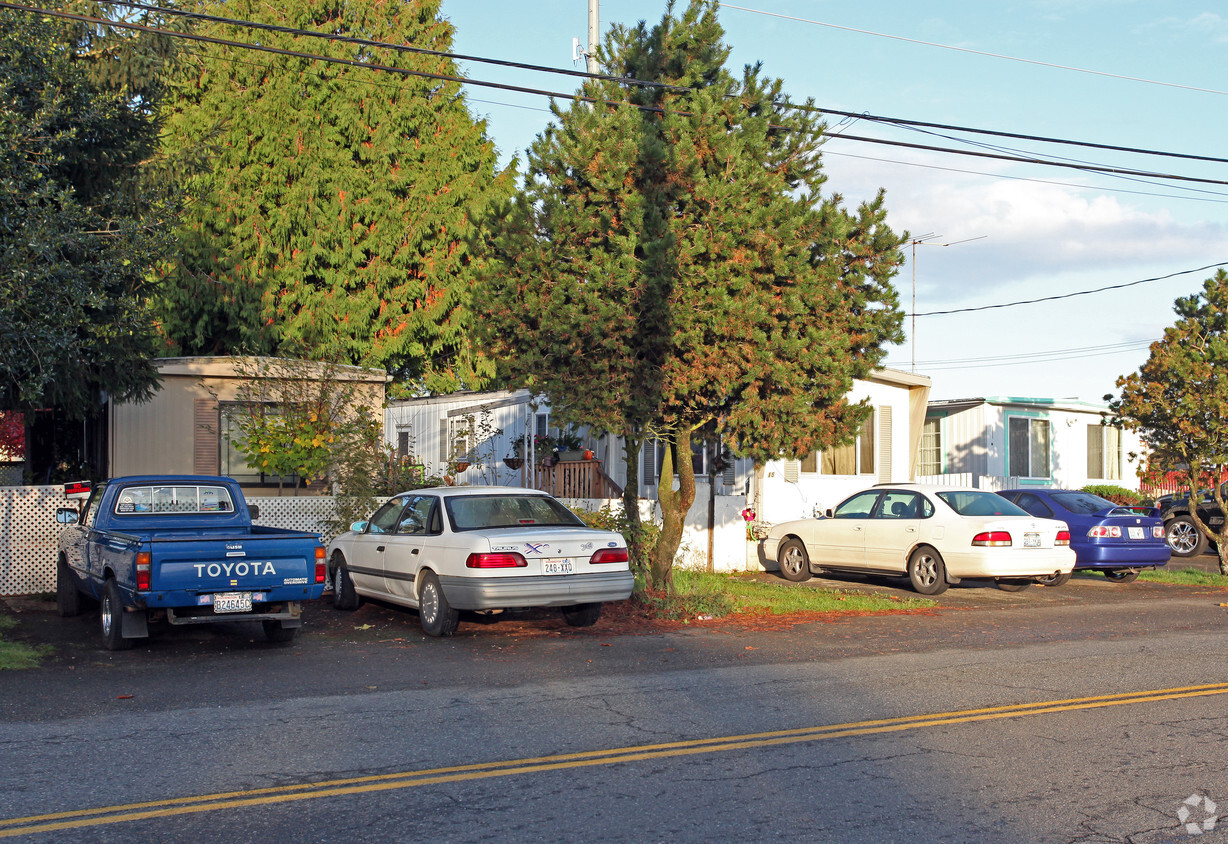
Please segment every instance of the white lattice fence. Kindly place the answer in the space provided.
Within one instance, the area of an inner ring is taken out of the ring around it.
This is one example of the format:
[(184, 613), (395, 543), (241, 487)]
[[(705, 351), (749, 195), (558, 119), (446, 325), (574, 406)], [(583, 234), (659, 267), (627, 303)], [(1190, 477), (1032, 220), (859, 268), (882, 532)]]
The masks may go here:
[(333, 496), (311, 496), (309, 497), (248, 497), (247, 502), (258, 507), (258, 516), (253, 523), (268, 526), (318, 533), (322, 535), (323, 542), (327, 544), (338, 533), (325, 524), (329, 520), (335, 518), (335, 505)]
[(0, 487), (0, 595), (34, 594), (53, 590), (55, 583), (55, 565), (58, 537), (62, 526), (55, 521), (55, 508), (69, 505), (60, 486), (39, 486), (35, 487)]
[[(55, 508), (75, 505), (64, 498), (62, 486), (41, 486), (37, 487), (0, 487), (0, 595), (25, 595), (53, 591), (55, 587), (55, 564), (59, 534), (62, 528), (55, 520)], [(247, 499), (260, 508), (256, 524), (320, 533), (326, 545), (335, 533), (324, 522), (334, 517), (334, 499), (330, 496), (308, 497), (261, 497)]]

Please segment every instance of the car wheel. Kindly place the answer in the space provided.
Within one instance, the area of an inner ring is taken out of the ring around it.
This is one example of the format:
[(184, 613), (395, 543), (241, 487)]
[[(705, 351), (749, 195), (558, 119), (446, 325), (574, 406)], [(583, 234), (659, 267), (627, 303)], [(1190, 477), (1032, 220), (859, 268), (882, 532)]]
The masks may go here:
[(113, 577), (106, 581), (100, 604), (100, 622), (104, 645), (109, 650), (115, 651), (128, 649), (132, 647), (133, 639), (125, 639), (122, 635), (122, 625), (123, 605), (119, 587)]
[(333, 584), (333, 604), (336, 609), (348, 611), (357, 609), (360, 604), (360, 599), (355, 590), (352, 578), (348, 573), (343, 556), (337, 553), (334, 557)]
[(57, 565), (56, 600), (58, 614), (62, 617), (73, 617), (79, 615), (81, 608), (80, 593), (64, 559), (60, 558)]
[(428, 570), (422, 574), (419, 596), (419, 612), (421, 628), (429, 635), (436, 637), (451, 636), (457, 628), (459, 620), (459, 612), (450, 606), (435, 573)]
[(923, 595), (939, 595), (949, 587), (946, 578), (945, 565), (940, 554), (932, 548), (923, 547), (915, 550), (910, 556), (908, 562), (908, 575), (914, 590)]
[(1111, 582), (1118, 583), (1129, 583), (1135, 581), (1141, 572), (1137, 569), (1112, 569), (1104, 571), (1105, 578)]
[(1019, 592), (1029, 588), (1032, 584), (1032, 580), (1011, 579), (1001, 578), (996, 580), (996, 585), (999, 590), (1010, 592)]
[(588, 627), (596, 623), (601, 615), (602, 603), (593, 603), (581, 604), (562, 608), (562, 614), (565, 621), (570, 627)]
[(1180, 516), (1172, 520), (1165, 525), (1166, 538), (1173, 555), (1179, 557), (1189, 557), (1201, 555), (1207, 549), (1207, 539), (1188, 516)]
[(280, 643), (284, 643), (292, 641), (296, 636), (300, 628), (283, 626), (282, 622), (275, 620), (263, 620), (263, 627), (266, 638), (271, 642)]
[(788, 539), (779, 547), (778, 558), (781, 575), (789, 581), (800, 582), (808, 580), (811, 576), (811, 571), (808, 555), (803, 543), (797, 539)]
[(1071, 579), (1073, 572), (1067, 572), (1037, 579), (1040, 584), (1049, 587), (1059, 587), (1065, 584)]

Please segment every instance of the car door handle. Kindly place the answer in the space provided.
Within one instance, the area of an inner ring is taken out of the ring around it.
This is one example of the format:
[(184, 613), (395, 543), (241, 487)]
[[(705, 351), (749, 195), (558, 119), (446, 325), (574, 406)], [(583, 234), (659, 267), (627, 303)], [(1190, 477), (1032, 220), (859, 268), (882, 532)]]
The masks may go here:
[(419, 554), (419, 549), (415, 548), (411, 550), (411, 555), (415, 555)]
[(380, 545), (381, 546), (377, 546), (376, 551), (381, 552), (385, 551), (386, 546)]

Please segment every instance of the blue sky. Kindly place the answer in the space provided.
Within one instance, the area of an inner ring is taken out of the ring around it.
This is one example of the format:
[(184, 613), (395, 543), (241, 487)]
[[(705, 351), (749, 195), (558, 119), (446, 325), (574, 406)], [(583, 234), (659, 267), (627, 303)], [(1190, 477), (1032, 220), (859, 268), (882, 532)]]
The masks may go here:
[[(1132, 283), (1228, 261), (1228, 187), (1106, 175), (832, 139), (824, 147), (828, 189), (854, 204), (885, 188), (890, 224), (915, 236), (932, 235), (895, 279), (905, 310), (911, 313), (915, 270), (916, 332), (889, 352), (887, 365), (932, 377), (934, 398), (1004, 395), (1098, 400), (1147, 359), (1146, 346), (1174, 321), (1173, 299), (1197, 292), (1212, 269), (1139, 284)], [(1024, 0), (993, 3), (934, 1), (841, 3), (824, 0), (743, 0), (720, 9), (734, 68), (762, 60), (765, 73), (783, 78), (789, 98), (837, 110), (1111, 145), (1228, 158), (1228, 18), (1206, 2), (1127, 0)], [(572, 38), (586, 42), (588, 0), (444, 0), (443, 12), (456, 26), (455, 52), (572, 69)], [(1100, 165), (1228, 181), (1228, 165), (967, 135), (955, 140), (864, 121), (832, 117), (828, 131), (975, 151), (968, 138), (1031, 155), (1057, 156)], [(551, 120), (545, 98), (475, 87), (469, 87), (471, 109), (484, 119), (504, 161), (522, 153)], [(575, 91), (575, 80), (467, 62), (468, 77), (564, 92)], [(659, 0), (601, 0), (602, 35), (614, 23), (658, 22), (666, 7)], [(1066, 295), (1113, 285), (1131, 285), (1120, 290), (1039, 303), (937, 316), (922, 314)]]

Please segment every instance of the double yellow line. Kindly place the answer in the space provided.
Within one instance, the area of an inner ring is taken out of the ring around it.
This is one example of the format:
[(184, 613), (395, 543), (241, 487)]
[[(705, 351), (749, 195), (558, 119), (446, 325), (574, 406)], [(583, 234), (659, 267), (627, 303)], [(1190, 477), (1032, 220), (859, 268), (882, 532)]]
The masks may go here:
[(306, 784), (255, 789), (69, 811), (0, 820), (0, 838), (181, 815), (329, 797), (369, 793), (445, 783), (702, 754), (735, 751), (836, 738), (894, 732), (938, 726), (1224, 694), (1228, 694), (1228, 682), (1202, 685), (1049, 701), (730, 736), (599, 750), (332, 780)]

